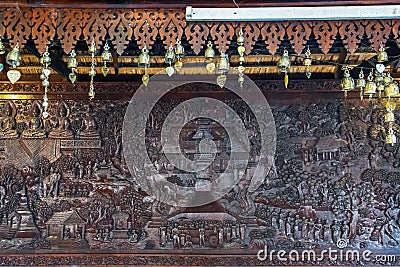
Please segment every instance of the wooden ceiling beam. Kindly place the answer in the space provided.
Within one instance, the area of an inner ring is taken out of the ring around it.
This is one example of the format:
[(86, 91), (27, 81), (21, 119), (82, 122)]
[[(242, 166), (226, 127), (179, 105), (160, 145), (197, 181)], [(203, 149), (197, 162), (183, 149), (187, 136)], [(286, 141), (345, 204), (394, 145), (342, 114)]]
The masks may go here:
[[(201, 7), (238, 7), (230, 0), (222, 0), (217, 2), (210, 0), (204, 0), (200, 1), (190, 0), (185, 1), (179, 0), (172, 1), (146, 0), (140, 0), (100, 1), (102, 2), (86, 0), (81, 1), (75, 0), (70, 1), (66, 0), (60, 0), (56, 1), (52, 0), (21, 0), (17, 1), (7, 0), (0, 1), (0, 7), (8, 7), (12, 6), (23, 7), (27, 7), (68, 8), (86, 9), (111, 8), (124, 9), (141, 8), (185, 8), (186, 6)], [(398, 4), (398, 1), (394, 0), (364, 0), (330, 1), (323, 0), (303, 1), (276, 1), (264, 0), (260, 1), (250, 0), (239, 1), (239, 7), (264, 7), (307, 6), (339, 6), (354, 5), (393, 4)]]

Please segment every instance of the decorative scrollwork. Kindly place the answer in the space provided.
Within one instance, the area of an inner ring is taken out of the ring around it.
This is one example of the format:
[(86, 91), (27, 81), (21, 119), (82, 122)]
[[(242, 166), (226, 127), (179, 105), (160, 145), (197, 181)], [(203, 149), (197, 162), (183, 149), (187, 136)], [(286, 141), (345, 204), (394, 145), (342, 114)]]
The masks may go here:
[(286, 29), (287, 34), (289, 38), (294, 47), (294, 49), (297, 54), (301, 54), (307, 42), (312, 31), (311, 24), (310, 22), (296, 22), (292, 23), (287, 23), (288, 25)]
[(338, 32), (338, 31), (337, 27), (333, 24), (326, 21), (315, 21), (313, 27), (313, 32), (320, 47), (323, 52), (323, 53), (327, 54), (332, 46), (333, 43)]
[(270, 23), (266, 22), (261, 28), (261, 34), (263, 39), (267, 45), (267, 49), (268, 49), (270, 53), (274, 55), (277, 51), (281, 42), (283, 41), (285, 35), (285, 31), (283, 26), (281, 23), (273, 22)]
[(99, 50), (106, 35), (109, 37), (118, 54), (122, 55), (132, 38), (136, 41), (141, 50), (146, 42), (147, 48), (151, 48), (159, 34), (166, 48), (177, 39), (186, 38), (195, 53), (199, 53), (210, 36), (218, 50), (227, 50), (233, 40), (238, 28), (242, 27), (245, 37), (246, 54), (251, 53), (254, 45), (260, 37), (266, 42), (268, 53), (275, 54), (283, 40), (287, 37), (293, 46), (295, 53), (301, 53), (313, 33), (320, 48), (324, 53), (328, 53), (338, 33), (349, 53), (354, 53), (358, 48), (364, 34), (370, 39), (373, 47), (377, 50), (393, 34), (395, 40), (399, 37), (400, 20), (319, 21), (266, 22), (186, 22), (185, 17), (185, 11), (181, 9), (137, 9), (133, 10), (103, 9), (68, 9), (12, 7), (2, 9), (2, 21), (0, 27), (0, 36), (6, 36), (12, 46), (18, 43), (23, 46), (28, 39), (32, 39), (40, 53), (44, 52), (44, 47), (53, 41), (56, 36), (60, 40), (64, 53), (69, 53), (77, 41), (83, 36), (88, 43), (94, 40)]

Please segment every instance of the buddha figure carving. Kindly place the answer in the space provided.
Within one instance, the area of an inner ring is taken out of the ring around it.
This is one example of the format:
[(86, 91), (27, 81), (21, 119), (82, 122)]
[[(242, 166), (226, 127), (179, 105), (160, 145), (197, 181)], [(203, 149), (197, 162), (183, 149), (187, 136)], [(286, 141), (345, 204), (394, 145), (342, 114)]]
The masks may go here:
[(71, 129), (71, 124), (69, 119), (70, 113), (70, 109), (67, 103), (63, 101), (59, 104), (59, 105), (56, 113), (57, 117), (53, 125), (53, 130), (49, 133), (49, 137), (54, 138), (61, 138), (72, 139), (73, 137), (73, 133)]
[(97, 128), (97, 124), (93, 113), (93, 109), (91, 105), (88, 105), (86, 111), (85, 111), (81, 120), (81, 126), (78, 134), (79, 138), (100, 138), (99, 132), (98, 132)]
[(18, 134), (16, 130), (16, 118), (15, 120), (16, 112), (16, 108), (13, 102), (9, 101), (7, 102), (6, 102), (3, 108), (2, 118), (1, 121), (1, 125), (0, 138), (14, 138), (18, 137)]
[(35, 100), (32, 104), (30, 111), (30, 116), (27, 122), (28, 126), (28, 128), (22, 132), (22, 137), (29, 138), (44, 138), (46, 135), (44, 128), (44, 123), (41, 117), (42, 113), (42, 110), (40, 105), (41, 104), (36, 101)]

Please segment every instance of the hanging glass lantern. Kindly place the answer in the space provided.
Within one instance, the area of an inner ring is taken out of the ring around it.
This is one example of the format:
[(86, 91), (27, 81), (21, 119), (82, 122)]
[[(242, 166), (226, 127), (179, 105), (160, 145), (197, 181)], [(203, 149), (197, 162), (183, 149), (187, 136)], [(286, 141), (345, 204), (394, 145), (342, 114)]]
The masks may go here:
[(352, 77), (351, 78), (350, 73), (348, 69), (347, 68), (344, 72), (344, 78), (343, 78), (341, 83), (342, 91), (344, 91), (345, 98), (347, 96), (347, 92), (354, 89), (354, 81)]
[(77, 77), (75, 73), (78, 66), (78, 62), (76, 58), (76, 55), (75, 50), (72, 50), (68, 59), (67, 66), (70, 70), (71, 68), (71, 73), (69, 73), (69, 78), (72, 83), (74, 83), (75, 82)]
[(388, 56), (382, 44), (377, 55), (377, 60), (380, 64), (381, 63), (388, 61)]
[(112, 55), (110, 51), (109, 50), (110, 48), (107, 41), (105, 43), (101, 57), (102, 63), (104, 64), (102, 68), (102, 72), (105, 77), (108, 74), (109, 70), (108, 66), (107, 68), (107, 63), (110, 63), (112, 58)]
[(288, 74), (287, 74), (290, 68), (291, 62), (288, 53), (289, 52), (285, 49), (283, 54), (281, 58), (279, 60), (277, 64), (278, 71), (279, 71), (285, 74), (284, 81), (285, 88), (287, 88), (288, 84)]
[(303, 65), (307, 66), (306, 67), (306, 76), (309, 80), (311, 76), (311, 67), (312, 61), (311, 56), (311, 52), (308, 46), (306, 53), (305, 51), (305, 57), (303, 61)]
[(375, 81), (374, 83), (374, 78), (372, 72), (373, 71), (371, 71), (368, 76), (367, 81), (365, 86), (364, 95), (366, 95), (370, 97), (368, 98), (372, 98), (372, 97), (376, 92), (376, 86), (377, 88)]

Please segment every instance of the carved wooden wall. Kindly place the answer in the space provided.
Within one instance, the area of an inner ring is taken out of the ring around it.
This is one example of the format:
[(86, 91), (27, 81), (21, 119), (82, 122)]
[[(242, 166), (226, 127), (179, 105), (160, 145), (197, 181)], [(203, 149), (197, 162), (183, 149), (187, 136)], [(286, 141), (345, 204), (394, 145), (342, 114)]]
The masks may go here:
[[(378, 254), (396, 254), (400, 241), (399, 207), (400, 203), (400, 145), (384, 145), (384, 106), (377, 102), (321, 98), (316, 102), (313, 91), (303, 92), (302, 101), (295, 98), (269, 98), (267, 93), (281, 86), (274, 83), (261, 81), (257, 84), (266, 95), (273, 112), (278, 137), (273, 167), (262, 185), (252, 194), (244, 187), (236, 187), (215, 203), (195, 209), (172, 207), (151, 199), (136, 184), (125, 163), (121, 141), (121, 132), (125, 111), (134, 86), (114, 100), (104, 100), (110, 89), (115, 95), (120, 92), (112, 85), (98, 86), (99, 101), (83, 101), (86, 89), (79, 86), (75, 87), (75, 96), (64, 94), (62, 99), (50, 101), (50, 118), (42, 120), (40, 101), (35, 99), (35, 93), (40, 92), (39, 85), (2, 86), (10, 92), (27, 91), (34, 99), (1, 101), (0, 164), (0, 265), (90, 265), (111, 264), (195, 266), (311, 264), (315, 265), (380, 264), (375, 261), (371, 262), (321, 259), (304, 262), (282, 262), (275, 257), (269, 262), (257, 260), (257, 252), (266, 245), (276, 249), (317, 249), (335, 248), (338, 240), (345, 240), (350, 248), (369, 249)], [(245, 103), (227, 92), (210, 85), (197, 84), (178, 88), (173, 96), (161, 99), (154, 109), (147, 127), (147, 152), (162, 172), (171, 172), (170, 181), (179, 184), (190, 184), (192, 180), (173, 171), (163, 157), (158, 146), (161, 123), (172, 109), (185, 98), (198, 92), (216, 97), (234, 109), (243, 120), (249, 132), (258, 132), (254, 119)], [(322, 89), (337, 88), (337, 81), (321, 84), (310, 82), (302, 84), (307, 88)], [(220, 127), (209, 128), (211, 134), (223, 140)], [(181, 139), (190, 140), (190, 135), (183, 134)], [(388, 264), (398, 265), (398, 258)], [(58, 85), (66, 92), (68, 86)], [(294, 84), (301, 89), (302, 81)], [(400, 128), (395, 126), (396, 134)]]
[(22, 8), (10, 7), (1, 9), (2, 21), (0, 28), (0, 33), (3, 38), (7, 38), (12, 46), (18, 44), (25, 44), (28, 39), (33, 40), (39, 52), (43, 53), (46, 45), (55, 39), (59, 40), (65, 53), (69, 53), (79, 39), (83, 38), (88, 43), (94, 39), (98, 48), (108, 35), (119, 56), (123, 54), (129, 43), (136, 44), (140, 49), (145, 45), (151, 49), (158, 35), (166, 48), (178, 38), (190, 45), (196, 55), (204, 48), (207, 40), (212, 40), (220, 51), (227, 50), (242, 26), (246, 39), (246, 54), (251, 53), (254, 45), (261, 37), (271, 54), (275, 54), (286, 36), (296, 53), (301, 54), (311, 36), (316, 40), (322, 52), (327, 54), (336, 39), (341, 40), (348, 51), (352, 54), (361, 44), (361, 40), (366, 36), (376, 51), (391, 37), (398, 41), (400, 20), (362, 20), (340, 21), (305, 21), (283, 22), (245, 22), (241, 23), (219, 22), (186, 22), (184, 9), (161, 9), (157, 10), (125, 9), (66, 9), (44, 8)]

